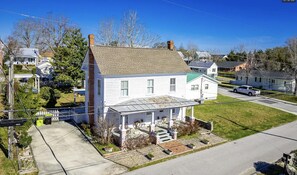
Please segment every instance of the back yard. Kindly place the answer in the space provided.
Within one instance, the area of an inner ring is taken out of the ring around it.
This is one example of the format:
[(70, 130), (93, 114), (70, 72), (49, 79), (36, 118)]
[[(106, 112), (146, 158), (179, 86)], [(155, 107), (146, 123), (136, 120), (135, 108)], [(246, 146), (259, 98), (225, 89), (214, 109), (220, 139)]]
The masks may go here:
[(245, 102), (240, 100), (229, 97), (218, 95), (217, 100), (209, 101), (205, 102), (205, 104), (195, 107), (195, 117), (203, 120), (210, 121), (214, 121), (214, 133), (217, 135), (227, 139), (233, 140), (237, 139), (259, 132), (296, 120), (297, 116), (292, 114), (287, 113), (279, 110), (253, 103), (249, 102)]

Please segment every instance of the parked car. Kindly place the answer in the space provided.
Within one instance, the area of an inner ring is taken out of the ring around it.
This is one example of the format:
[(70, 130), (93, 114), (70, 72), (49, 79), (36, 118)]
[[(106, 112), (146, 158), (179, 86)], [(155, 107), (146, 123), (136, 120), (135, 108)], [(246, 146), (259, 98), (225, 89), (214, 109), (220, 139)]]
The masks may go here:
[(252, 87), (253, 86), (244, 85), (240, 85), (242, 86), (236, 87), (232, 90), (234, 91), (232, 92), (245, 94), (251, 96), (255, 96), (260, 95), (260, 90), (257, 90)]

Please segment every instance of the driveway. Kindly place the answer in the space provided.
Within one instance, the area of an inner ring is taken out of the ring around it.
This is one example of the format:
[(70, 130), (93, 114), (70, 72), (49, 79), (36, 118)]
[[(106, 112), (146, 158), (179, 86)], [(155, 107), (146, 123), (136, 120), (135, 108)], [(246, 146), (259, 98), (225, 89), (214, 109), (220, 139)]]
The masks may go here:
[[(78, 129), (74, 126), (68, 123), (64, 122), (58, 122), (51, 125), (46, 125), (39, 127), (40, 130), (43, 134), (45, 139), (51, 147), (57, 158), (61, 163), (64, 167), (69, 175), (82, 175), (80, 174), (89, 175), (97, 174), (104, 175), (108, 175), (119, 174), (125, 172), (126, 168), (112, 162), (103, 158), (90, 143), (85, 140), (83, 136)], [(39, 174), (53, 175), (60, 174), (64, 174), (61, 167), (55, 159), (52, 154), (50, 150), (42, 139), (39, 133), (35, 127), (31, 127), (29, 132), (33, 140), (31, 144), (35, 160), (39, 169)]]
[(235, 93), (231, 91), (231, 90), (227, 88), (223, 88), (219, 87), (219, 93), (223, 95), (228, 96), (242, 100), (248, 101), (263, 105), (281, 110), (287, 112), (297, 115), (297, 104), (292, 103), (276, 99), (270, 98), (263, 96), (256, 96), (258, 97), (253, 96), (249, 96), (242, 94)]
[[(297, 149), (297, 121), (275, 128), (256, 134), (234, 141), (205, 150), (167, 161), (130, 172), (126, 173), (126, 175), (195, 175), (238, 175), (238, 174), (242, 175), (253, 174), (255, 171), (254, 164), (266, 165), (262, 162), (270, 163), (280, 158), (284, 152), (289, 152), (292, 150)], [(264, 168), (260, 166), (255, 167), (258, 169)]]

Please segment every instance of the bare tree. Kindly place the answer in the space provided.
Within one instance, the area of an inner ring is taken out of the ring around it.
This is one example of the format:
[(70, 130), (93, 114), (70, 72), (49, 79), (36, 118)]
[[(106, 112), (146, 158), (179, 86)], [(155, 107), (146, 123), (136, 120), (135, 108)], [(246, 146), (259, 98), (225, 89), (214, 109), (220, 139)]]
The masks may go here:
[(25, 18), (25, 19), (18, 21), (14, 26), (12, 37), (18, 42), (21, 47), (28, 47), (26, 48), (34, 47), (38, 47), (38, 45), (40, 38), (41, 35), (39, 31), (39, 25), (38, 25), (36, 20), (31, 18)]
[(99, 28), (97, 37), (99, 42), (99, 44), (107, 46), (111, 45), (115, 43), (118, 43), (118, 39), (116, 35), (116, 31), (115, 27), (114, 22), (112, 19), (108, 19), (108, 20), (101, 21), (99, 24)]
[(70, 31), (72, 28), (68, 19), (62, 16), (58, 16), (48, 15), (45, 20), (41, 20), (37, 23), (40, 25), (40, 32), (42, 36), (40, 43), (40, 44), (42, 48), (40, 49), (46, 50), (50, 49), (51, 51), (55, 52), (54, 48), (57, 48), (62, 45), (62, 41), (68, 31)]
[(136, 47), (149, 47), (151, 46), (159, 40), (159, 36), (151, 33), (139, 22), (138, 16), (136, 11), (130, 11), (125, 13), (121, 21), (120, 27), (118, 33), (119, 43), (121, 46)]
[(98, 120), (98, 125), (93, 128), (94, 133), (95, 133), (99, 143), (103, 144), (107, 144), (111, 143), (112, 135), (112, 131), (115, 126), (114, 121), (106, 119), (102, 117), (99, 117)]
[(291, 38), (287, 40), (287, 43), (288, 51), (290, 55), (289, 62), (290, 62), (289, 69), (295, 80), (295, 84), (294, 95), (297, 96), (297, 38)]
[(198, 50), (198, 46), (194, 43), (190, 43), (192, 42), (188, 43), (187, 47), (188, 51), (188, 55), (187, 56), (195, 60), (197, 59), (197, 53), (196, 53)]

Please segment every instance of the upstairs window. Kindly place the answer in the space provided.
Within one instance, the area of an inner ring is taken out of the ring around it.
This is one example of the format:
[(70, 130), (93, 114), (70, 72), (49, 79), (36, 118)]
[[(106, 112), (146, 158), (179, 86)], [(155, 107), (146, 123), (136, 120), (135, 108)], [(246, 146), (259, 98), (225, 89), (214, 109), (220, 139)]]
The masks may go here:
[(209, 84), (205, 84), (205, 88), (206, 90), (209, 89)]
[(255, 82), (257, 82), (257, 77), (255, 77)]
[(213, 67), (212, 72), (216, 72), (216, 68), (214, 68)]
[(128, 81), (121, 81), (121, 96), (128, 96)]
[(148, 81), (147, 79), (147, 93), (149, 94), (153, 94), (154, 92), (154, 80), (153, 79), (149, 79)]
[(176, 91), (176, 79), (174, 78), (170, 78), (170, 92), (172, 92)]

